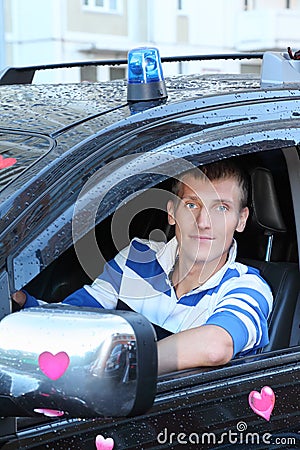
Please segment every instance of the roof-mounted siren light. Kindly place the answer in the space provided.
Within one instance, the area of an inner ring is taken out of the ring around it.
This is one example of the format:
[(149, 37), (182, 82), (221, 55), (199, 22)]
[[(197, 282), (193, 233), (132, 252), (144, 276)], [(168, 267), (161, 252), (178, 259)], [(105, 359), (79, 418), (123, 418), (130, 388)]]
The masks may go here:
[(165, 99), (167, 97), (167, 93), (162, 68), (161, 61), (158, 49), (154, 48), (141, 47), (133, 49), (128, 52), (128, 79), (127, 98), (128, 102), (140, 102), (144, 101)]
[(262, 88), (267, 88), (277, 86), (277, 87), (294, 84), (300, 84), (300, 60), (292, 57), (291, 52), (279, 53), (281, 52), (265, 52), (263, 57), (261, 73), (261, 81), (260, 83)]

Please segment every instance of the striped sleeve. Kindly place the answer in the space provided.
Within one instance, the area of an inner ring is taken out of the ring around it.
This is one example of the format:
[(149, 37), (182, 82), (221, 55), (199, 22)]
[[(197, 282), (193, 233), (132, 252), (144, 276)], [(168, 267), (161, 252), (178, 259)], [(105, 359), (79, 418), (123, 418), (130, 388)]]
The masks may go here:
[(108, 309), (115, 309), (118, 301), (121, 284), (123, 275), (124, 267), (126, 263), (129, 250), (130, 246), (119, 252), (115, 258), (105, 264), (104, 269), (101, 275), (90, 285), (85, 285), (83, 289), (85, 289), (89, 295), (93, 297), (96, 301), (100, 303), (103, 308)]
[[(87, 307), (102, 307), (102, 305), (98, 302), (90, 295), (88, 293), (83, 287), (71, 294), (62, 301), (61, 304), (64, 305), (82, 306)], [(39, 306), (43, 306), (49, 305), (49, 303), (39, 299), (37, 299), (24, 290), (23, 291), (26, 295), (26, 301), (23, 307), (24, 309)]]
[(47, 305), (47, 302), (37, 299), (33, 296), (29, 294), (26, 290), (22, 290), (26, 295), (26, 300), (24, 305), (23, 306), (24, 309), (38, 306)]
[(217, 325), (227, 330), (232, 337), (234, 346), (234, 355), (244, 353), (255, 353), (257, 349), (265, 346), (269, 343), (268, 334), (268, 324), (267, 320), (271, 310), (273, 300), (271, 291), (267, 283), (261, 278), (256, 270), (249, 268), (247, 272), (234, 279), (228, 280), (225, 287), (226, 292), (223, 292), (221, 297), (207, 323)]

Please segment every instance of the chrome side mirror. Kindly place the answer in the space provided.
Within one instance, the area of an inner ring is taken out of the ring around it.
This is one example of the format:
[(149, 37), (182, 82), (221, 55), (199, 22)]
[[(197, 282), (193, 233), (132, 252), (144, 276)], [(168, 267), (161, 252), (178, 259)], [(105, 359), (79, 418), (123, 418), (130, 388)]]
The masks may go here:
[(155, 331), (151, 324), (140, 314), (127, 311), (113, 311), (55, 305), (45, 307), (31, 308), (6, 316), (0, 323), (0, 416), (34, 416), (38, 415), (70, 417), (124, 416), (142, 414), (150, 408), (155, 398), (157, 374), (157, 352)]

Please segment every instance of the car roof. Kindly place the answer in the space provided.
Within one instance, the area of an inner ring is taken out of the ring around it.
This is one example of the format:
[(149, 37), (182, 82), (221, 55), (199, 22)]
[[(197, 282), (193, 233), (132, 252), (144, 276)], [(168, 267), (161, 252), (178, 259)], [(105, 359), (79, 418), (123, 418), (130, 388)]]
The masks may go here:
[[(105, 113), (114, 108), (127, 104), (127, 84), (125, 80), (116, 80), (107, 82), (85, 82), (74, 84), (42, 85), (8, 85), (0, 86), (1, 103), (0, 107), (1, 113), (1, 128), (17, 130), (38, 132), (44, 134), (51, 135), (63, 127), (84, 119), (95, 114)], [(166, 78), (166, 83), (168, 95), (167, 103), (172, 103), (199, 97), (259, 88), (259, 78), (254, 75), (223, 74), (203, 75), (193, 74), (191, 75), (179, 75)]]
[[(73, 146), (103, 129), (133, 115), (127, 103), (127, 84), (124, 79), (107, 82), (48, 85), (25, 84), (0, 86), (1, 103), (0, 108), (1, 121), (0, 128), (0, 154), (5, 158), (15, 158), (16, 162), (0, 172), (0, 192), (17, 177), (38, 161), (44, 161), (44, 168), (49, 164), (49, 153), (52, 159), (58, 157)], [(171, 104), (208, 96), (241, 91), (248, 89), (259, 89), (259, 79), (251, 75), (199, 75), (195, 74), (174, 76), (166, 79), (168, 97), (166, 103)], [(42, 169), (43, 163), (36, 167), (36, 173)], [(31, 177), (35, 175), (33, 171)]]

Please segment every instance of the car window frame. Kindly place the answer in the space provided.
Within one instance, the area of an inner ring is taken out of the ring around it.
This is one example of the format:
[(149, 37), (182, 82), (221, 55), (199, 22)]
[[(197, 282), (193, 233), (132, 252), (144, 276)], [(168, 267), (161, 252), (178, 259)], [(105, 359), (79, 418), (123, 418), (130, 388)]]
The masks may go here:
[[(220, 135), (213, 141), (209, 139), (204, 142), (197, 142), (192, 147), (188, 138), (188, 143), (176, 142), (172, 145), (166, 144), (154, 152), (142, 154), (142, 159), (145, 158), (147, 162), (144, 167), (144, 172), (150, 169), (145, 169), (148, 163), (151, 167), (151, 158), (159, 160), (164, 154), (167, 159), (176, 161), (185, 158), (191, 163), (202, 164), (215, 161), (223, 158), (265, 151), (280, 148), (284, 148), (295, 147), (295, 139), (292, 138), (292, 128), (287, 129), (282, 130), (260, 131), (256, 134), (252, 129), (250, 141), (248, 134), (246, 133), (241, 136), (230, 137), (226, 136), (222, 138)], [(10, 281), (10, 285), (15, 289), (19, 289), (30, 281), (30, 279), (25, 280), (20, 270), (17, 269), (18, 262), (20, 254), (24, 254), (19, 263), (19, 267), (23, 267), (26, 261), (36, 262), (36, 266), (33, 270), (31, 279), (35, 276), (55, 259), (60, 256), (63, 252), (72, 245), (72, 240), (68, 239), (67, 248), (64, 247), (67, 241), (63, 239), (56, 239), (56, 244), (46, 249), (42, 249), (40, 244), (35, 241), (41, 241), (40, 234), (23, 248), (19, 248), (7, 257), (8, 272), (14, 276)], [(46, 241), (51, 244), (51, 240), (56, 236), (70, 236), (70, 229), (72, 222), (74, 209), (74, 205), (71, 205), (42, 231), (43, 235), (47, 236)], [(114, 208), (108, 201), (104, 213), (96, 219), (95, 225), (112, 213)], [(141, 189), (147, 189), (154, 186), (160, 180), (152, 178), (151, 182), (139, 187)], [(133, 165), (137, 157), (136, 155), (129, 156), (129, 165), (133, 159)], [(108, 177), (111, 166), (107, 165), (104, 170)], [(137, 174), (140, 170), (139, 166), (132, 175)], [(37, 259), (36, 256), (37, 250), (39, 254)], [(281, 133), (282, 139), (278, 138)], [(85, 229), (84, 232), (91, 231)], [(214, 149), (213, 153), (210, 148)], [(125, 197), (128, 196), (128, 191)], [(298, 138), (300, 142), (300, 136)]]

